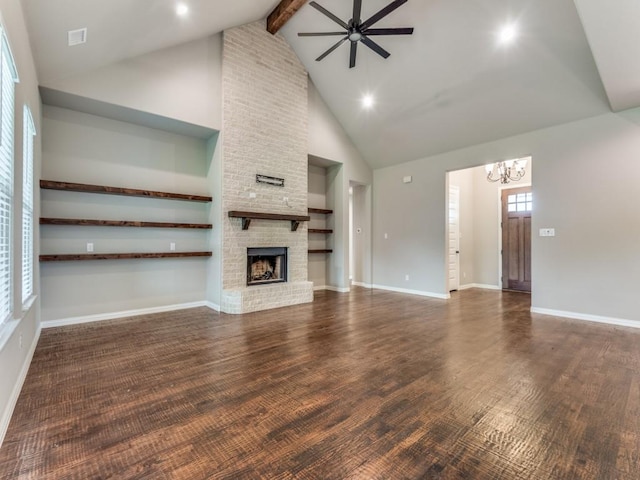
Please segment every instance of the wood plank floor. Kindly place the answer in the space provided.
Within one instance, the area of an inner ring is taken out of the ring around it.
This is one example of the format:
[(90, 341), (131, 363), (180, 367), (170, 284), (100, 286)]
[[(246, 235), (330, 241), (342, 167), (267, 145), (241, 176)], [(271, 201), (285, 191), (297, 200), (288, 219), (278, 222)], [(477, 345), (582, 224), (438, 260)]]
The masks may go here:
[(93, 324), (44, 330), (0, 454), (0, 477), (4, 479), (608, 479), (640, 479), (640, 331), (530, 314), (528, 295), (477, 290), (458, 292), (449, 302), (381, 291), (358, 289), (349, 294), (319, 292), (313, 304), (239, 316), (217, 314), (205, 308)]

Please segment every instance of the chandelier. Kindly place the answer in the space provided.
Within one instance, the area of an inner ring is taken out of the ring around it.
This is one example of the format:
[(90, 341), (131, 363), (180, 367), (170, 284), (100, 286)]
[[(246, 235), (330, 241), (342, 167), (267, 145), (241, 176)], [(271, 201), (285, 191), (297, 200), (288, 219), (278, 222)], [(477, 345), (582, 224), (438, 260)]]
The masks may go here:
[(490, 182), (495, 182), (500, 181), (501, 184), (506, 184), (512, 181), (517, 181), (523, 178), (525, 174), (525, 169), (527, 162), (527, 158), (523, 158), (521, 159), (509, 160), (486, 165), (485, 168), (487, 175), (487, 180)]

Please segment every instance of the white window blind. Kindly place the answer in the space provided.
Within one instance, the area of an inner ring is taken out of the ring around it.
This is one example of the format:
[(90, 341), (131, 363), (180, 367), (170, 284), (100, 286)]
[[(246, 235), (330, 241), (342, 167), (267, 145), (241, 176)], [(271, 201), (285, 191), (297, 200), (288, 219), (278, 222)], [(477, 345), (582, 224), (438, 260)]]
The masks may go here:
[(33, 268), (34, 248), (33, 244), (34, 230), (34, 209), (33, 174), (34, 152), (34, 145), (35, 127), (30, 110), (25, 104), (24, 108), (23, 145), (23, 192), (22, 215), (22, 300), (23, 305), (33, 294)]
[(3, 31), (0, 28), (0, 166), (0, 324), (4, 323), (11, 316), (12, 306), (11, 250), (12, 252), (11, 227), (13, 200), (13, 166), (14, 114), (14, 85), (17, 80), (16, 69)]

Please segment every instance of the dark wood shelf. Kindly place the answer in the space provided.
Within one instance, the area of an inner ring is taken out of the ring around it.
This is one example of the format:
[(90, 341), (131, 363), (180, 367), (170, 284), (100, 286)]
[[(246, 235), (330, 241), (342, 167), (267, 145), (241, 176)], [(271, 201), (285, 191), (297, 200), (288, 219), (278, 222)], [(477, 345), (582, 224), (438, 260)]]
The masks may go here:
[(39, 258), (41, 262), (74, 261), (99, 260), (128, 259), (147, 259), (170, 258), (195, 257), (211, 257), (213, 252), (165, 252), (163, 253), (118, 253), (96, 254), (64, 254), (42, 255)]
[(255, 212), (237, 211), (229, 211), (227, 215), (231, 218), (242, 218), (242, 229), (247, 231), (252, 219), (269, 220), (283, 220), (291, 222), (291, 231), (297, 231), (300, 222), (305, 222), (310, 220), (309, 216), (298, 215), (276, 214)]
[(43, 189), (89, 193), (104, 194), (165, 199), (190, 201), (199, 202), (212, 202), (212, 196), (205, 196), (156, 191), (107, 186), (43, 180), (40, 180), (40, 187)]
[(80, 226), (98, 226), (121, 227), (163, 228), (203, 229), (212, 229), (212, 224), (180, 223), (153, 222), (139, 221), (104, 220), (88, 219), (48, 218), (40, 217), (40, 225)]
[(313, 229), (309, 228), (308, 231), (309, 234), (315, 233), (318, 234), (329, 234), (333, 233), (333, 230), (331, 229)]
[(331, 253), (334, 251), (331, 249), (309, 249), (308, 252), (310, 254), (322, 254)]
[(319, 214), (332, 214), (334, 210), (326, 209), (312, 208), (308, 208), (308, 213)]

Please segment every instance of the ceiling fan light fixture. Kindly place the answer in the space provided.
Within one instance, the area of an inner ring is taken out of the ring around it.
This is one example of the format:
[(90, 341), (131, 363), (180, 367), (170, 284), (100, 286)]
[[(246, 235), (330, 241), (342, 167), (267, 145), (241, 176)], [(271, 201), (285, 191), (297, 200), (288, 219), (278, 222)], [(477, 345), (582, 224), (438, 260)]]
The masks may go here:
[(353, 0), (353, 15), (351, 20), (345, 22), (315, 1), (309, 2), (309, 6), (313, 7), (344, 29), (344, 32), (299, 32), (298, 36), (310, 37), (317, 36), (343, 36), (340, 40), (318, 57), (315, 61), (320, 61), (339, 47), (348, 40), (350, 44), (349, 68), (356, 67), (357, 45), (361, 43), (385, 59), (391, 55), (369, 36), (399, 35), (410, 35), (414, 32), (412, 27), (370, 28), (409, 0), (395, 0), (366, 20), (361, 21), (362, 0)]

